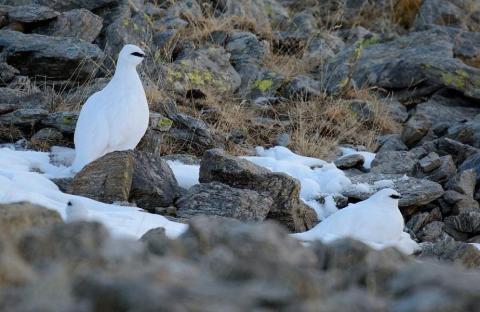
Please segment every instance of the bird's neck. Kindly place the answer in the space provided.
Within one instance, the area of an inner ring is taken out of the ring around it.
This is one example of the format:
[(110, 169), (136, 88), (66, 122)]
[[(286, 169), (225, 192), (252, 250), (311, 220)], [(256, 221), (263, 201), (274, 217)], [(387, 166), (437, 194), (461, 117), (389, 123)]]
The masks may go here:
[(123, 64), (119, 63), (116, 68), (114, 74), (112, 78), (112, 81), (121, 82), (126, 82), (139, 81), (139, 77), (137, 72), (136, 70), (136, 66), (127, 64)]

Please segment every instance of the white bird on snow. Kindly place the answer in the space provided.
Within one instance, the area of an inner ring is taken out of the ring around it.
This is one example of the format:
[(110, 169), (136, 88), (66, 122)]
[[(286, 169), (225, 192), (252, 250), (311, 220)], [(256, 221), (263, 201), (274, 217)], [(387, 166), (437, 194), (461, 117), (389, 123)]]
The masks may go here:
[(104, 89), (93, 94), (82, 107), (76, 127), (74, 137), (76, 155), (72, 168), (74, 172), (78, 172), (87, 164), (110, 152), (134, 149), (146, 132), (149, 121), (149, 109), (142, 83), (136, 70), (136, 66), (142, 62), (145, 54), (138, 46), (128, 44), (124, 46), (120, 52), (115, 72), (111, 80)]
[(292, 236), (303, 241), (321, 240), (327, 243), (337, 239), (348, 237), (361, 241), (375, 248), (382, 248), (392, 246), (407, 254), (413, 253), (418, 247), (417, 243), (413, 241), (407, 233), (403, 232), (404, 226), (404, 219), (398, 207), (398, 203), (400, 198), (400, 194), (394, 190), (387, 188), (379, 191), (366, 200), (355, 204), (352, 204), (336, 212), (308, 231), (301, 233), (292, 234)]

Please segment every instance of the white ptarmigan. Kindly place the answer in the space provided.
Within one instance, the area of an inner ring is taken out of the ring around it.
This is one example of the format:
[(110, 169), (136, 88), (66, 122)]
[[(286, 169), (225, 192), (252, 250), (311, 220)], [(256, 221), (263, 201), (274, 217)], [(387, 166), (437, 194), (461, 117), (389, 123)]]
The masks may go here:
[(415, 241), (412, 240), (407, 233), (403, 232), (404, 226), (404, 219), (398, 207), (400, 194), (394, 190), (387, 188), (379, 191), (366, 200), (343, 208), (327, 218), (310, 230), (302, 233), (292, 234), (292, 236), (303, 241), (310, 241), (318, 239), (328, 243), (336, 239), (348, 237), (361, 241), (375, 248), (380, 248), (392, 246), (407, 254), (411, 254), (418, 247)]
[(128, 44), (123, 47), (119, 55), (115, 72), (111, 80), (104, 89), (93, 94), (82, 107), (76, 126), (74, 137), (76, 155), (72, 168), (74, 172), (78, 172), (87, 164), (110, 152), (134, 149), (146, 132), (149, 121), (149, 109), (145, 93), (139, 76), (135, 67), (142, 62), (145, 54), (138, 46)]

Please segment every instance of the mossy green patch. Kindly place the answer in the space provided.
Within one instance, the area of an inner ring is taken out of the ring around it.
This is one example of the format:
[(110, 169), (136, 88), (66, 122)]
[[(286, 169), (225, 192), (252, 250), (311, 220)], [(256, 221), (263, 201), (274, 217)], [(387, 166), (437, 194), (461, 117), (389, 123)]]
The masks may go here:
[(62, 120), (63, 124), (65, 124), (70, 125), (75, 123), (73, 122), (75, 122), (73, 117), (71, 116), (64, 116)]
[(166, 118), (163, 118), (158, 121), (156, 126), (160, 129), (160, 128), (171, 127), (173, 125), (173, 121), (171, 119), (164, 117)]
[(264, 79), (262, 80), (255, 80), (252, 85), (253, 90), (254, 89), (257, 89), (263, 92), (265, 92), (269, 90), (272, 86), (273, 85), (273, 81), (270, 79)]
[(452, 86), (458, 89), (464, 89), (466, 85), (466, 79), (468, 78), (468, 74), (466, 72), (462, 71), (459, 73), (458, 69), (456, 72), (452, 73), (447, 72), (441, 73), (441, 78), (444, 83), (448, 86)]

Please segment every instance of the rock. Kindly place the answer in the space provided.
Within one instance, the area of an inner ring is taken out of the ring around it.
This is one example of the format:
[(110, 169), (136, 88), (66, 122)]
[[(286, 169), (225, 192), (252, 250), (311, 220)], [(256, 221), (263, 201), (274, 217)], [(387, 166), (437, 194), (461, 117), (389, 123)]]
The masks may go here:
[(284, 97), (289, 98), (293, 98), (310, 99), (311, 97), (320, 96), (322, 92), (321, 91), (321, 87), (320, 82), (317, 81), (308, 76), (303, 75), (299, 75), (292, 78), (283, 89), (283, 93)]
[[(380, 174), (374, 172), (355, 176), (351, 178), (352, 183), (366, 183), (374, 186), (374, 182), (385, 180), (392, 180), (394, 185), (394, 189), (398, 191), (402, 196), (399, 202), (399, 207), (401, 208), (402, 212), (408, 215), (415, 211), (419, 207), (423, 206), (442, 196), (444, 192), (442, 186), (435, 182), (425, 179), (421, 179), (405, 176), (401, 174)], [(362, 200), (366, 199), (372, 194), (359, 192), (358, 190), (352, 189), (347, 189), (341, 194), (347, 197)], [(375, 186), (371, 188), (375, 191)]]
[(41, 121), (42, 125), (55, 128), (65, 134), (69, 135), (73, 135), (75, 131), (76, 124), (79, 114), (80, 113), (74, 112), (55, 112), (49, 114)]
[(387, 151), (385, 152), (380, 152), (375, 155), (375, 158), (372, 162), (371, 167), (371, 171), (376, 173), (389, 174), (401, 174), (412, 175), (413, 172), (418, 160), (417, 161), (416, 155), (411, 152), (407, 151)]
[(409, 115), (408, 114), (407, 109), (399, 100), (392, 97), (388, 97), (390, 98), (384, 98), (380, 99), (383, 105), (383, 107), (391, 118), (395, 121), (399, 123), (405, 123), (408, 119)]
[(135, 150), (133, 164), (133, 173), (130, 194), (130, 200), (135, 202), (140, 207), (152, 211), (159, 207), (168, 207), (172, 205), (179, 194), (179, 187), (175, 177), (172, 171), (166, 162), (160, 158), (159, 154), (152, 154)]
[(6, 63), (0, 63), (0, 83), (2, 84), (7, 83), (13, 80), (14, 77), (19, 74), (19, 71)]
[(458, 125), (449, 128), (447, 132), (447, 137), (463, 143), (468, 144), (477, 148), (480, 148), (480, 113), (474, 120)]
[(169, 116), (173, 123), (169, 131), (166, 136), (174, 141), (186, 146), (187, 149), (192, 150), (197, 154), (201, 154), (208, 149), (216, 147), (223, 147), (224, 143), (223, 144), (224, 139), (216, 133), (203, 121), (184, 114), (179, 113)]
[(202, 159), (200, 167), (200, 176), (199, 180), (201, 183), (216, 182), (220, 182), (235, 188), (248, 189), (256, 191), (260, 193), (267, 193), (272, 198), (274, 203), (269, 211), (268, 218), (278, 221), (294, 231), (304, 231), (312, 227), (316, 221), (316, 217), (314, 211), (299, 200), (299, 196), (300, 186), (298, 181), (284, 174), (271, 172), (246, 160), (226, 155), (220, 150), (214, 149), (206, 152)]
[(424, 173), (428, 173), (435, 169), (436, 169), (440, 166), (442, 162), (438, 154), (434, 152), (432, 152), (423, 158), (419, 160), (418, 164), (421, 169)]
[(399, 134), (387, 134), (389, 135), (385, 135), (379, 136), (378, 140), (379, 148), (377, 149), (377, 153), (381, 152), (390, 151), (407, 151), (408, 147), (403, 143)]
[(13, 6), (8, 12), (8, 17), (11, 22), (14, 21), (25, 23), (35, 23), (50, 20), (58, 16), (60, 13), (46, 6), (32, 5), (22, 5), (18, 6)]
[(475, 192), (476, 180), (476, 172), (472, 169), (462, 171), (458, 172), (455, 176), (451, 177), (446, 185), (446, 188), (453, 190), (473, 198)]
[(480, 250), (473, 245), (461, 242), (456, 242), (450, 239), (445, 241), (440, 241), (431, 245), (423, 246), (422, 250), (418, 257), (422, 258), (429, 258), (433, 257), (440, 260), (447, 261), (462, 265), (468, 268), (478, 268), (480, 265)]
[(50, 147), (54, 145), (58, 145), (62, 143), (63, 139), (63, 136), (61, 132), (53, 128), (43, 128), (35, 133), (32, 137), (30, 141), (32, 145), (45, 151), (50, 150)]
[(104, 260), (102, 248), (108, 237), (108, 232), (101, 224), (93, 222), (73, 222), (75, 223), (58, 224), (25, 232), (19, 240), (19, 252), (26, 261), (37, 266), (44, 266), (54, 262), (62, 262), (67, 265), (74, 266), (82, 265), (88, 267), (94, 267), (96, 262)]
[(0, 30), (0, 48), (3, 49), (7, 62), (19, 70), (23, 74), (31, 76), (46, 76), (50, 79), (64, 80), (69, 79), (74, 75), (80, 80), (84, 80), (92, 76), (96, 71), (104, 56), (101, 50), (95, 45), (72, 38), (58, 38), (34, 34), (24, 34), (17, 32), (4, 30)]
[(461, 171), (472, 169), (475, 170), (476, 174), (476, 184), (480, 186), (480, 152), (475, 154), (474, 154), (465, 159), (457, 170)]
[(361, 167), (364, 163), (365, 160), (363, 156), (359, 154), (351, 154), (349, 155), (343, 156), (339, 158), (334, 161), (335, 166), (340, 169), (347, 169), (357, 167)]
[(36, 227), (40, 227), (63, 222), (60, 216), (56, 211), (37, 205), (25, 202), (20, 203), (0, 204), (0, 229), (1, 227), (0, 235), (4, 236), (7, 235), (19, 235), (24, 231)]
[(443, 222), (439, 221), (433, 221), (423, 226), (423, 227), (416, 235), (419, 240), (423, 242), (429, 242), (436, 243), (434, 242), (444, 241), (448, 239), (452, 239), (444, 230), (445, 226)]
[(282, 133), (278, 135), (275, 141), (275, 145), (278, 146), (282, 146), (287, 147), (290, 143), (290, 135), (287, 133)]
[(366, 85), (377, 86), (390, 89), (402, 89), (409, 88), (425, 81), (425, 74), (420, 65), (427, 61), (442, 60), (453, 60), (453, 47), (447, 34), (438, 30), (415, 32), (384, 43), (375, 38), (368, 38), (360, 41), (350, 47), (343, 50), (316, 71), (323, 77), (329, 77), (329, 79), (323, 79), (325, 89), (330, 93), (338, 92), (349, 84), (359, 87)]
[(3, 0), (2, 4), (13, 5), (27, 5), (31, 4), (40, 5), (44, 5), (49, 7), (55, 10), (62, 11), (81, 8), (82, 7), (88, 10), (92, 10), (101, 8), (111, 4), (117, 3), (119, 0)]
[(241, 77), (241, 90), (247, 90), (251, 82), (257, 78), (259, 69), (267, 52), (267, 49), (263, 43), (259, 41), (254, 34), (247, 32), (238, 32), (229, 37), (228, 41), (226, 44), (225, 49), (230, 55), (230, 59), (235, 69)]
[(422, 4), (415, 20), (413, 27), (417, 30), (423, 30), (434, 27), (436, 25), (449, 26), (467, 29), (465, 14), (460, 8), (450, 1), (440, 0), (425, 0)]
[(403, 130), (401, 136), (403, 142), (408, 146), (412, 147), (417, 143), (425, 136), (432, 125), (431, 124), (427, 117), (423, 115), (417, 114), (408, 121)]
[[(473, 147), (448, 138), (440, 138), (423, 144), (418, 152), (423, 155), (419, 157), (422, 157), (431, 152), (435, 152), (442, 156), (450, 155), (453, 159), (454, 163), (458, 166), (461, 166), (467, 159), (472, 158), (473, 160), (475, 154), (480, 153), (480, 149), (475, 148)], [(466, 168), (459, 168), (459, 170), (464, 170), (469, 169), (472, 167)], [(422, 152), (419, 151), (422, 150)]]
[(70, 186), (70, 193), (87, 197), (103, 202), (110, 203), (118, 201), (128, 201), (132, 183), (134, 159), (131, 151), (123, 151), (121, 152), (113, 152), (105, 155), (89, 164), (76, 174)]
[(41, 32), (43, 34), (56, 37), (70, 37), (80, 39), (90, 43), (94, 41), (101, 32), (103, 25), (103, 19), (89, 11), (84, 9), (74, 9), (60, 14), (54, 22), (49, 25), (47, 29)]
[(177, 208), (177, 216), (184, 218), (191, 218), (198, 215), (227, 217), (237, 219), (243, 221), (263, 221), (267, 216), (273, 204), (273, 200), (269, 197), (264, 196), (255, 191), (246, 189), (238, 189), (230, 187), (228, 185), (216, 182), (208, 183), (198, 184), (189, 189), (187, 193), (177, 200), (176, 204)]
[(466, 99), (452, 92), (445, 90), (441, 90), (432, 95), (432, 96), (428, 101), (418, 104), (415, 108), (415, 114), (418, 114), (430, 121), (432, 125), (445, 124), (449, 126), (472, 119), (475, 115), (480, 114), (480, 107), (475, 102), (470, 99)]
[(415, 176), (421, 178), (425, 178), (439, 183), (443, 183), (447, 181), (451, 176), (455, 175), (457, 171), (453, 158), (449, 155), (443, 156), (439, 158), (441, 164), (438, 168), (428, 173), (424, 173), (419, 171), (416, 172)]
[(435, 211), (429, 212), (421, 212), (414, 214), (406, 224), (407, 229), (408, 228), (415, 233), (418, 233), (425, 225), (435, 221), (440, 221), (442, 217), (442, 216), (438, 208), (437, 208), (433, 210)]
[(450, 216), (445, 219), (445, 223), (452, 227), (456, 230), (464, 233), (475, 234), (480, 233), (480, 210), (478, 209), (475, 211), (467, 211), (463, 212), (458, 215), (454, 216)]
[(13, 125), (23, 129), (27, 129), (29, 130), (33, 129), (47, 116), (48, 112), (43, 109), (18, 109), (14, 111), (0, 116), (0, 125), (4, 126), (8, 126)]

